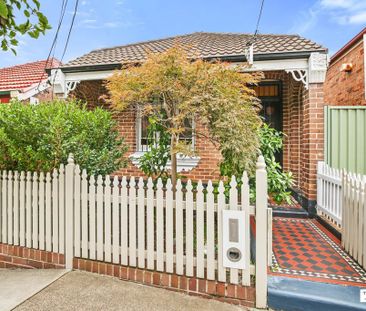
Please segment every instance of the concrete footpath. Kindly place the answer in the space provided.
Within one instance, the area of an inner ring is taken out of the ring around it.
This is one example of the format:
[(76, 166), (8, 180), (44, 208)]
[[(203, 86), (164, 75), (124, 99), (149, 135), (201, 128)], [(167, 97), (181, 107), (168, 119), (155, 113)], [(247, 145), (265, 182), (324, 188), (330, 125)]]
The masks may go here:
[(27, 269), (0, 269), (0, 311), (6, 311), (11, 310), (49, 285), (64, 275), (68, 271), (64, 270), (59, 270), (47, 269), (43, 270)]
[(231, 311), (246, 310), (240, 307), (203, 298), (194, 297), (162, 289), (140, 285), (135, 283), (122, 281), (112, 277), (98, 275), (86, 272), (73, 271), (68, 273), (46, 288), (16, 308), (15, 311), (26, 311), (35, 310), (39, 311), (60, 310), (143, 310), (153, 311), (158, 310), (176, 311), (183, 310), (216, 311)]

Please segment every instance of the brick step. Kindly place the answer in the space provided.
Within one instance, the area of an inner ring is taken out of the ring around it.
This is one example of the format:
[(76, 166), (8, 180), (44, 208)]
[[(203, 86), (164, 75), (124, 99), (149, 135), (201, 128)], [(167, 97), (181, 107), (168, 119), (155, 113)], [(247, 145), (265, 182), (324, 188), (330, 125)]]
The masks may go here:
[(308, 212), (304, 209), (285, 210), (274, 208), (273, 209), (273, 217), (290, 218), (308, 218), (310, 217)]

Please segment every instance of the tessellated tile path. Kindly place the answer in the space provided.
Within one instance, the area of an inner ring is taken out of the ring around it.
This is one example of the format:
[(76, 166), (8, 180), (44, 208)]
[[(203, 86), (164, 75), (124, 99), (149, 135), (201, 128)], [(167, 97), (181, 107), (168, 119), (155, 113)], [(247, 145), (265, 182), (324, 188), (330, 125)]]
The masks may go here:
[(273, 218), (273, 258), (271, 270), (271, 274), (278, 274), (310, 280), (324, 282), (362, 286), (366, 286), (366, 272), (342, 249), (339, 241), (316, 220), (308, 219), (278, 218)]

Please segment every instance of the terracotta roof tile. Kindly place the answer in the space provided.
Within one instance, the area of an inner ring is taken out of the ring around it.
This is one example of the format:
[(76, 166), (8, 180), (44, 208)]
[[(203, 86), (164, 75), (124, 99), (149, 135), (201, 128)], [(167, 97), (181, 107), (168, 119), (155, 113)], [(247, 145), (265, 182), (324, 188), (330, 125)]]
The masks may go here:
[[(233, 56), (239, 56), (243, 55), (248, 42), (253, 36), (249, 34), (215, 33), (196, 32), (191, 34), (137, 43), (121, 46), (96, 50), (77, 58), (62, 66), (63, 68), (68, 67), (73, 67), (99, 65), (139, 62), (144, 60), (148, 51), (155, 52), (161, 52), (171, 47), (176, 43), (190, 47), (188, 50), (188, 55), (193, 58), (198, 57), (203, 58)], [(254, 54), (261, 54), (312, 51), (326, 51), (326, 49), (320, 45), (297, 35), (277, 35), (259, 34), (254, 45)]]
[[(0, 91), (6, 91), (17, 90), (21, 91), (27, 88), (36, 83), (39, 83), (40, 79), (45, 80), (48, 76), (45, 70), (46, 60), (38, 61), (4, 68), (0, 68)], [(56, 59), (50, 59), (47, 65), (47, 68), (52, 68), (60, 66), (60, 62)]]

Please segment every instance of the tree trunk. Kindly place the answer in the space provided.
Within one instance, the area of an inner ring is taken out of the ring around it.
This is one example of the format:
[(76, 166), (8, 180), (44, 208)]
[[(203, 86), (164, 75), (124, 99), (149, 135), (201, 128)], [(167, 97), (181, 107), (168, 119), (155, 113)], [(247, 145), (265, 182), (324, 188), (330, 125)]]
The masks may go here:
[(173, 134), (171, 136), (171, 146), (170, 150), (171, 162), (171, 178), (173, 189), (173, 191), (175, 191), (177, 179), (177, 155), (174, 149), (175, 144), (176, 136), (177, 135)]

